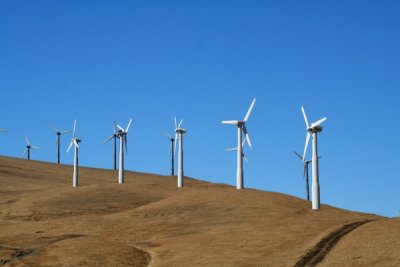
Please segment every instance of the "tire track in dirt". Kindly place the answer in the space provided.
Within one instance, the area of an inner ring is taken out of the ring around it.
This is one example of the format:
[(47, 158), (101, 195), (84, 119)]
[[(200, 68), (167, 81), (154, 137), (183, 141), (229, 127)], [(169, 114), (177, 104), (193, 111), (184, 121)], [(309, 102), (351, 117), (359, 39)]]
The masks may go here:
[(344, 225), (336, 231), (332, 232), (321, 240), (321, 241), (304, 255), (293, 267), (305, 267), (303, 266), (311, 267), (315, 266), (324, 259), (324, 258), (330, 251), (339, 240), (345, 235), (362, 225), (369, 222), (374, 220), (363, 220), (365, 221), (360, 221)]
[(69, 239), (73, 238), (84, 237), (84, 235), (74, 234), (66, 234), (68, 235), (64, 235), (55, 237), (46, 237), (49, 241), (44, 245), (34, 248), (20, 249), (22, 248), (6, 247), (0, 246), (0, 249), (13, 251), (10, 258), (4, 259), (0, 259), (0, 266), (4, 266), (4, 265), (18, 260), (30, 255), (31, 254), (45, 247), (63, 240)]

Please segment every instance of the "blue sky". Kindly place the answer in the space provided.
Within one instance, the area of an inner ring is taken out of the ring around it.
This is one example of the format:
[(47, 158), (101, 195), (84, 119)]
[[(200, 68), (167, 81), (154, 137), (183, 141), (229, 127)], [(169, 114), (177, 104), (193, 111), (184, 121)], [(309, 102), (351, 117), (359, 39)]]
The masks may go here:
[[(111, 134), (114, 119), (124, 127), (132, 116), (133, 122), (129, 135), (129, 150), (125, 168), (130, 170), (163, 174), (169, 174), (169, 143), (162, 131), (173, 132), (173, 117), (183, 118), (188, 134), (185, 138), (185, 175), (215, 182), (235, 184), (236, 155), (223, 150), (236, 144), (236, 127), (221, 124), (221, 120), (243, 119), (253, 97), (258, 99), (247, 125), (254, 147), (244, 149), (249, 162), (244, 167), (246, 187), (279, 192), (305, 198), (305, 189), (301, 163), (291, 150), (302, 151), (306, 133), (300, 107), (304, 105), (311, 122), (327, 115), (323, 133), (319, 135), (321, 203), (359, 211), (395, 216), (400, 207), (399, 135), (400, 41), (400, 4), (395, 1), (275, 1), (0, 1), (0, 127), (9, 131), (0, 135), (0, 154), (19, 157), (24, 150), (24, 134), (42, 149), (31, 152), (33, 160), (56, 161), (55, 135), (48, 125), (53, 124), (63, 130), (70, 129), (76, 117), (78, 128), (77, 135), (81, 138), (80, 161), (82, 165), (104, 168), (112, 168), (112, 144), (101, 143)], [(73, 153), (65, 154), (71, 136), (64, 136), (62, 140), (62, 162), (72, 164)]]

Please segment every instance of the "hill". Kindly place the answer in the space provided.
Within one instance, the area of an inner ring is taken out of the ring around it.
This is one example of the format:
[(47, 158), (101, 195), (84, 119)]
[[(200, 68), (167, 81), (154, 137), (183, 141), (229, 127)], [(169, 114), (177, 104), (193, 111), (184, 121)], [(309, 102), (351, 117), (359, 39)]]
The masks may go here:
[(348, 211), (324, 205), (320, 211), (311, 211), (309, 202), (284, 194), (247, 189), (239, 191), (228, 185), (210, 183), (194, 179), (186, 178), (184, 188), (176, 188), (176, 177), (126, 171), (125, 184), (118, 185), (116, 171), (80, 167), (80, 187), (72, 188), (72, 166), (0, 157), (0, 265), (11, 266), (19, 265), (38, 266), (232, 266), (295, 266), (312, 265), (316, 258), (313, 251), (317, 248), (317, 254), (325, 256), (326, 252), (317, 247), (332, 243), (333, 250), (320, 263), (325, 266), (350, 265), (356, 264), (360, 266), (373, 265), (397, 266), (399, 262), (400, 234), (399, 220), (387, 219), (378, 216)]

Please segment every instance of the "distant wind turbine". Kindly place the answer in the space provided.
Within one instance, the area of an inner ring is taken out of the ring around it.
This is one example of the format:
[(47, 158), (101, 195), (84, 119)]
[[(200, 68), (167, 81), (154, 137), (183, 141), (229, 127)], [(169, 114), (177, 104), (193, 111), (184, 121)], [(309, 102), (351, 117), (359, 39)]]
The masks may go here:
[(179, 124), (177, 124), (177, 122), (176, 117), (174, 118), (175, 122), (175, 140), (178, 140), (178, 145), (179, 143), (178, 150), (178, 175), (177, 186), (179, 187), (183, 187), (184, 185), (184, 180), (183, 182), (184, 177), (183, 158), (183, 136), (187, 133), (186, 129), (182, 128), (181, 127), (183, 120), (184, 119), (181, 120)]
[(116, 153), (117, 148), (116, 150), (116, 145), (117, 141), (116, 140), (118, 137), (116, 126), (116, 122), (114, 120), (114, 132), (109, 138), (104, 141), (104, 143), (106, 143), (112, 139), (114, 139), (114, 162), (112, 163), (114, 163), (113, 167), (114, 165), (114, 170), (118, 169), (117, 168), (116, 160), (116, 156), (117, 152)]
[(30, 150), (33, 149), (37, 149), (41, 148), (37, 146), (32, 146), (26, 135), (24, 136), (25, 138), (26, 144), (26, 148), (22, 155), (23, 157), (26, 153), (27, 155), (27, 159), (30, 160)]
[(73, 132), (71, 142), (67, 150), (67, 154), (68, 153), (72, 146), (73, 144), (75, 148), (74, 152), (74, 164), (73, 183), (73, 187), (77, 187), (78, 185), (78, 157), (79, 147), (78, 143), (82, 142), (81, 141), (81, 139), (76, 138), (75, 133), (76, 135), (76, 120), (74, 120)]
[(243, 189), (244, 185), (243, 178), (243, 157), (244, 159), (243, 149), (242, 136), (244, 132), (245, 138), (245, 140), (248, 144), (251, 149), (251, 144), (249, 135), (246, 126), (247, 119), (248, 120), (253, 108), (256, 101), (256, 98), (254, 98), (243, 120), (241, 121), (236, 120), (222, 121), (223, 125), (224, 124), (236, 125), (238, 128), (238, 132), (237, 153), (237, 186), (236, 184), (237, 189)]
[(296, 156), (303, 162), (304, 167), (303, 174), (303, 178), (305, 178), (306, 182), (306, 194), (308, 202), (310, 200), (309, 189), (309, 176), (308, 167), (311, 162), (312, 162), (311, 160), (307, 160), (303, 161), (303, 159), (301, 155), (295, 151), (293, 151)]
[(57, 163), (60, 164), (60, 136), (67, 133), (72, 132), (72, 130), (61, 131), (57, 128), (55, 126), (51, 126), (52, 128), (56, 133), (56, 143), (55, 143), (57, 147)]
[(309, 125), (307, 117), (303, 105), (301, 108), (306, 126), (307, 133), (303, 156), (302, 158), (303, 162), (304, 162), (310, 137), (312, 136), (313, 140), (312, 145), (312, 182), (313, 180), (312, 187), (312, 210), (320, 210), (320, 195), (319, 178), (318, 159), (317, 138), (317, 134), (323, 130), (321, 124), (327, 119), (325, 117)]
[(116, 125), (119, 130), (118, 129), (117, 135), (120, 141), (119, 169), (118, 180), (119, 184), (123, 184), (124, 182), (124, 146), (127, 154), (127, 134), (129, 130), (132, 121), (132, 117), (129, 121), (127, 126), (126, 129), (124, 129), (119, 125), (118, 124)]
[(175, 145), (174, 146), (176, 139), (169, 134), (169, 133), (165, 131), (164, 133), (168, 138), (169, 139), (171, 144), (170, 145), (170, 150), (171, 166), (171, 176), (174, 176), (174, 161)]

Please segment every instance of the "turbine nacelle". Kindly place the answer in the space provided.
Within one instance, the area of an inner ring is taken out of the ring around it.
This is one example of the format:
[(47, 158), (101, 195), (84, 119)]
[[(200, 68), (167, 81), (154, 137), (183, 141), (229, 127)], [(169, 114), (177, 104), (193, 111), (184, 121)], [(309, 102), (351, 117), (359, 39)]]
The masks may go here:
[(179, 128), (175, 129), (175, 132), (181, 134), (188, 132), (185, 130), (187, 129), (182, 128)]

